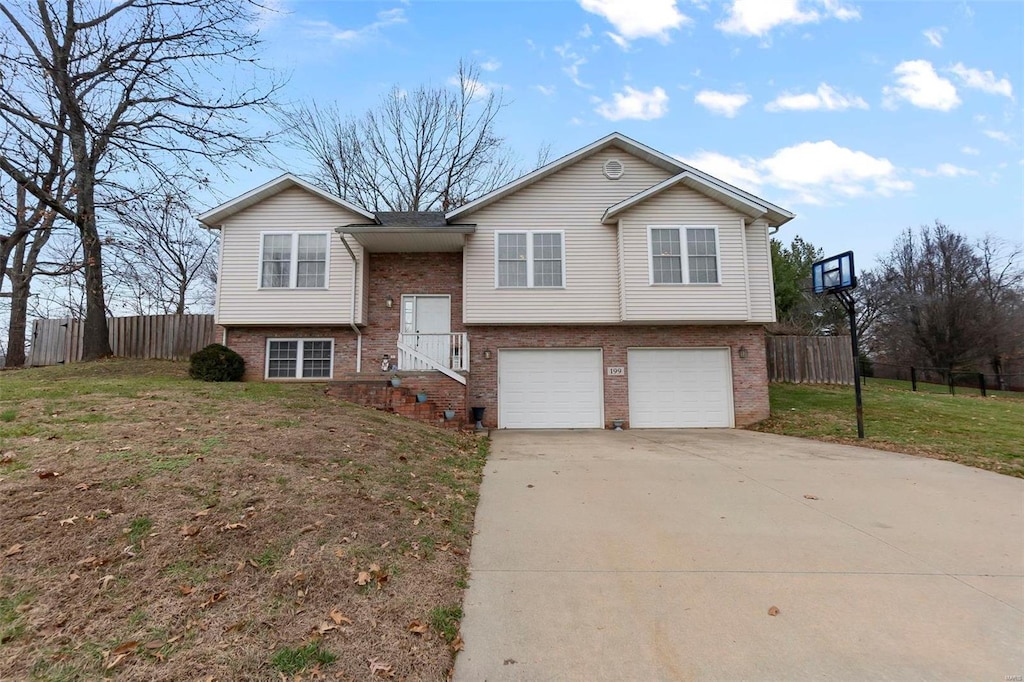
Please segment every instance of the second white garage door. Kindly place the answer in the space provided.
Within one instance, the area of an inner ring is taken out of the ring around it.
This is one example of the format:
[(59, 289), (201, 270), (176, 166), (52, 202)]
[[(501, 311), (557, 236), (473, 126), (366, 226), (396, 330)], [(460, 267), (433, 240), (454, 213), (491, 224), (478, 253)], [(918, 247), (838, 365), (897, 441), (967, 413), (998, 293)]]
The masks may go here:
[(599, 349), (516, 349), (498, 351), (498, 390), (499, 428), (601, 428), (603, 424), (602, 353)]
[(732, 382), (728, 349), (628, 349), (628, 383), (630, 426), (635, 428), (731, 427), (733, 422)]

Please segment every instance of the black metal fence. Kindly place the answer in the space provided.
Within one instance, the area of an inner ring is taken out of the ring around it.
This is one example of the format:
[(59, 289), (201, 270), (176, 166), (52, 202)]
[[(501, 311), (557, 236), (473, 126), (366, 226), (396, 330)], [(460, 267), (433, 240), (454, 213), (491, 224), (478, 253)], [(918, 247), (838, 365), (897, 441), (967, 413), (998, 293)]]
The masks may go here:
[(1008, 373), (998, 374), (947, 368), (921, 367), (864, 361), (861, 367), (863, 380), (867, 383), (873, 378), (896, 382), (904, 382), (911, 391), (936, 392), (954, 394), (958, 392), (986, 396), (993, 391), (1003, 391), (1024, 392), (1024, 374), (1016, 373)]

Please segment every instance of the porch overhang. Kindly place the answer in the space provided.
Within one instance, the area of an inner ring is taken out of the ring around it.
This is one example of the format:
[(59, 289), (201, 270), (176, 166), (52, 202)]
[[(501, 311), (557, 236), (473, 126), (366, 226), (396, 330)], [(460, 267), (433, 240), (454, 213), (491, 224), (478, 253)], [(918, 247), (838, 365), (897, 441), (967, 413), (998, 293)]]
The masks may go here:
[(339, 227), (334, 230), (340, 235), (349, 235), (369, 253), (386, 253), (461, 252), (464, 248), (467, 235), (474, 234), (477, 226), (470, 224), (437, 227), (413, 227), (370, 225), (352, 225)]

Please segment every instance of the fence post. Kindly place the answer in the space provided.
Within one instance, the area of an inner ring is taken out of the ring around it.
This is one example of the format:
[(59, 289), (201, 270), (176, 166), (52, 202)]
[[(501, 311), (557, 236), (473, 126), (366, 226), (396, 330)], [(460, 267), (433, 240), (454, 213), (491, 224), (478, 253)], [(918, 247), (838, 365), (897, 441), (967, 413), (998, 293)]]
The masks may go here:
[(982, 398), (987, 396), (985, 376), (983, 372), (978, 374), (980, 391)]
[(951, 367), (947, 374), (948, 380), (948, 386), (950, 395), (955, 395), (954, 378), (953, 371)]
[(917, 387), (916, 368), (912, 366), (910, 369), (910, 374), (912, 386), (912, 391), (917, 392)]

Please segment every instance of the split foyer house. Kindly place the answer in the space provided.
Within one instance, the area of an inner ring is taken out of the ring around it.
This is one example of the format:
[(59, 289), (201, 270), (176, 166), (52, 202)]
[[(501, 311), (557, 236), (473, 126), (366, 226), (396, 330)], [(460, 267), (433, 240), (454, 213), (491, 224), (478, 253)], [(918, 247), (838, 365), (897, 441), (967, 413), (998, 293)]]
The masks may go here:
[(769, 411), (763, 325), (775, 319), (769, 233), (794, 217), (790, 212), (616, 132), (449, 212), (373, 213), (287, 174), (201, 215), (200, 222), (221, 232), (216, 318), (226, 344), (246, 358), (246, 379), (332, 381), (332, 392), (360, 403), (387, 406), (387, 380), (397, 372), (406, 390), (428, 393), (429, 406), (415, 414), (434, 418), (450, 408), (463, 423), (470, 407), (485, 407), (484, 424), (500, 428), (603, 428), (620, 419), (629, 427), (732, 427), (764, 419)]

